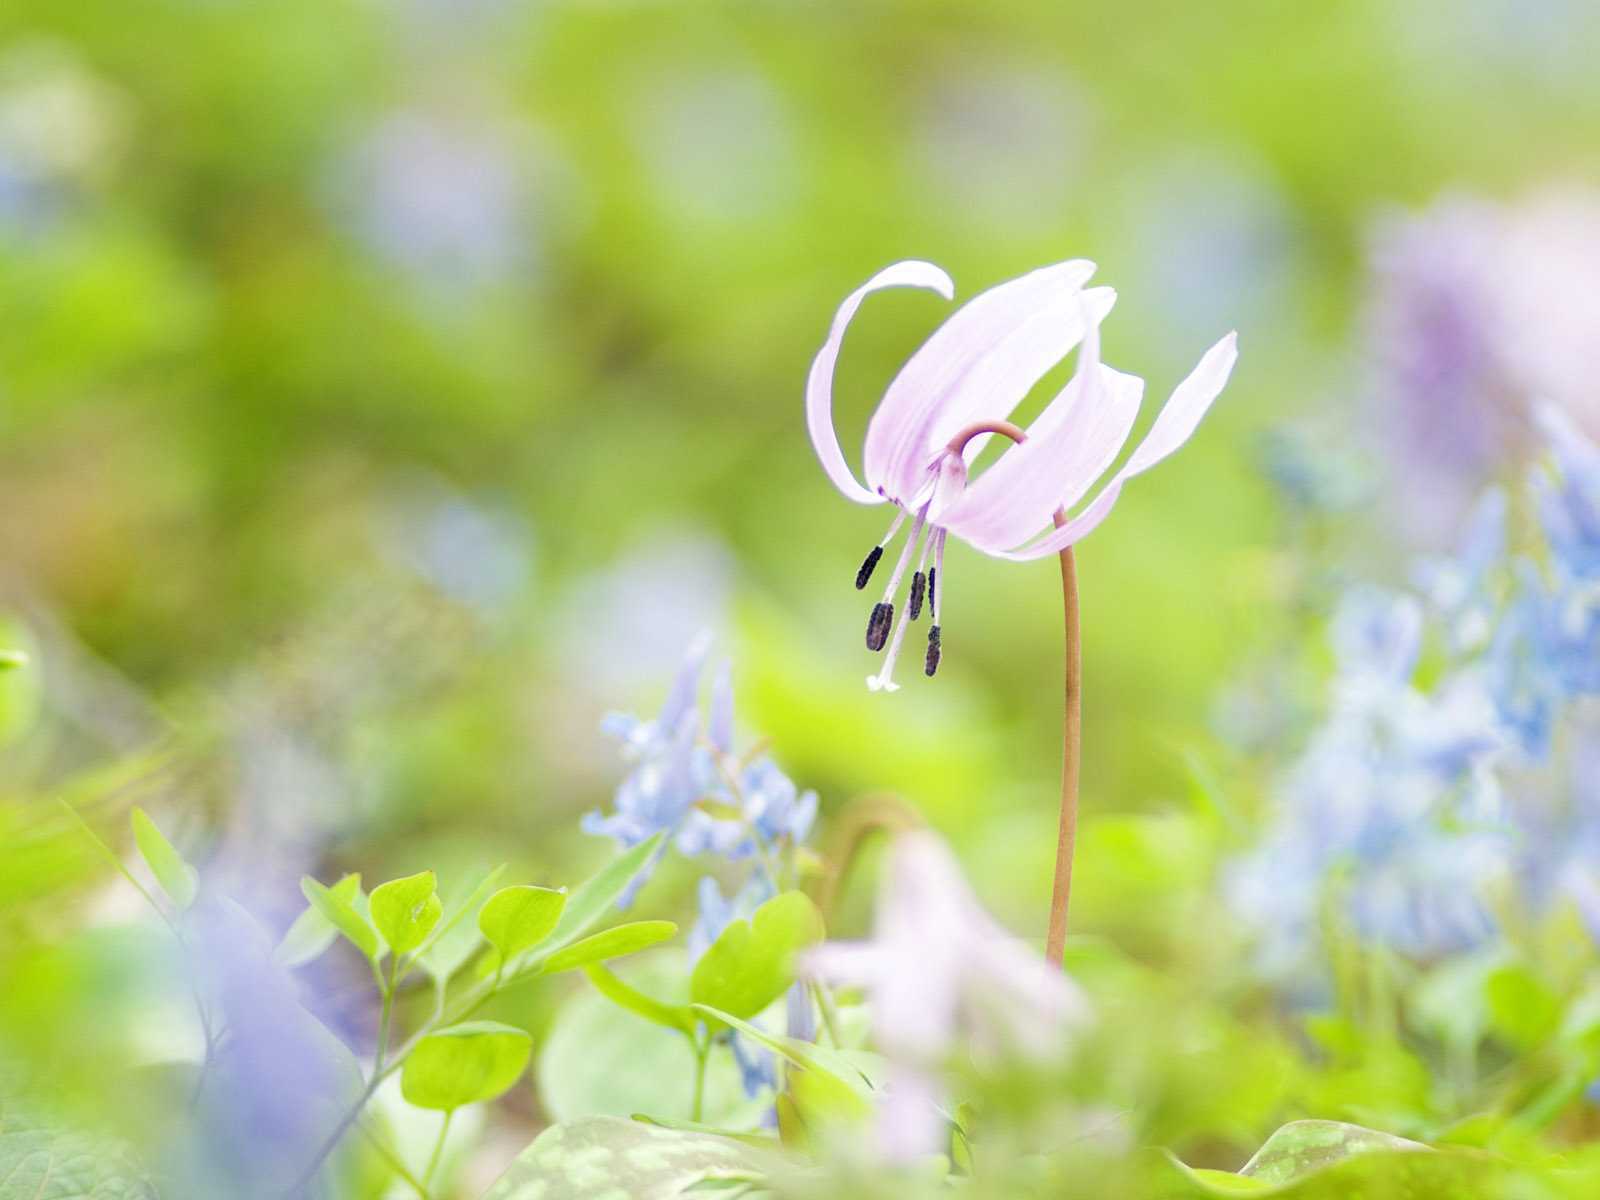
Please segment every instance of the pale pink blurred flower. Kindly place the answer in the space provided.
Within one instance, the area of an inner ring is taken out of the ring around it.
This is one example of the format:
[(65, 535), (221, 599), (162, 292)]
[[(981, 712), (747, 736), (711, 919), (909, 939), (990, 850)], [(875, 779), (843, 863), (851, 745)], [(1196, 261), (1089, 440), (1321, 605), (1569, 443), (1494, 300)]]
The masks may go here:
[[(806, 400), (808, 432), (825, 472), (846, 497), (862, 504), (892, 503), (899, 511), (857, 574), (856, 587), (864, 588), (885, 548), (909, 516), (913, 526), (884, 594), (868, 619), (868, 648), (890, 647), (881, 671), (867, 680), (873, 690), (896, 690), (891, 675), (908, 621), (919, 617), (925, 594), (933, 617), (924, 672), (932, 676), (939, 662), (944, 545), (951, 532), (991, 557), (1025, 561), (1057, 553), (1092, 532), (1110, 512), (1127, 480), (1165, 458), (1186, 442), (1226, 383), (1237, 356), (1233, 332), (1216, 343), (1174, 393), (1139, 446), (1083, 510), (1059, 527), (1035, 539), (1057, 511), (1076, 507), (1117, 459), (1133, 427), (1143, 394), (1143, 380), (1103, 365), (1099, 356), (1099, 327), (1117, 298), (1111, 288), (1083, 289), (1096, 267), (1083, 259), (1039, 269), (986, 291), (957, 310), (907, 362), (885, 392), (869, 424), (864, 448), (864, 485), (845, 462), (832, 421), (832, 379), (845, 331), (864, 298), (883, 287), (919, 287), (953, 299), (954, 286), (946, 272), (926, 261), (902, 261), (880, 271), (843, 301), (808, 376)], [(969, 482), (968, 472), (990, 435), (966, 436), (975, 423), (1006, 420), (1037, 383), (1081, 341), (1076, 375), (1026, 430), (1026, 441), (1007, 449), (993, 465)], [(914, 553), (918, 554), (906, 608), (896, 624), (893, 602)], [(934, 568), (923, 574), (931, 548)]]
[(990, 917), (969, 887), (951, 850), (932, 832), (902, 834), (891, 847), (877, 905), (873, 938), (865, 942), (830, 942), (808, 954), (804, 968), (816, 978), (869, 990), (874, 1047), (888, 1059), (890, 1072), (875, 1131), (878, 1150), (889, 1161), (904, 1161), (944, 1149), (946, 1118), (938, 1111), (945, 1098), (941, 1069), (951, 1054), (962, 1049), (989, 1061), (1010, 1054), (1046, 1061), (1068, 1050), (1073, 1032), (1089, 1022), (1088, 1001), (1071, 981)]

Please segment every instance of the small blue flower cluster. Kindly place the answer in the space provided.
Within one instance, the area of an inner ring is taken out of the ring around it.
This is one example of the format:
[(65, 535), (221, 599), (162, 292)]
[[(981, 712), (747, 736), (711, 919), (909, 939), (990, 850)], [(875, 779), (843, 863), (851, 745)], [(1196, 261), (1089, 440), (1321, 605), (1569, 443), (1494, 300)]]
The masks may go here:
[[(691, 645), (662, 709), (652, 721), (623, 714), (607, 715), (601, 728), (620, 742), (630, 770), (615, 792), (613, 812), (590, 811), (581, 821), (584, 832), (614, 838), (624, 847), (636, 846), (659, 833), (667, 835), (654, 858), (618, 903), (625, 908), (670, 846), (686, 857), (711, 856), (742, 870), (742, 878), (730, 897), (710, 874), (698, 881), (699, 912), (687, 940), (692, 958), (698, 959), (734, 919), (748, 918), (758, 906), (798, 880), (798, 857), (815, 821), (818, 801), (815, 791), (801, 791), (765, 753), (735, 753), (733, 691), (728, 663), (717, 668), (704, 715), (697, 701), (710, 641), (702, 636)], [(755, 1096), (775, 1086), (775, 1065), (771, 1053), (734, 1036), (731, 1044), (748, 1094)], [(791, 1017), (803, 1009), (800, 1027), (810, 1022), (810, 1001), (803, 996), (790, 998)], [(791, 1036), (810, 1036), (791, 1019)]]
[(1345, 597), (1332, 624), (1337, 669), (1329, 715), (1282, 783), (1269, 831), (1256, 851), (1235, 865), (1229, 884), (1233, 904), (1259, 931), (1263, 970), (1284, 981), (1308, 976), (1329, 918), (1362, 939), (1423, 960), (1484, 943), (1498, 931), (1486, 897), (1507, 882), (1535, 910), (1566, 898), (1600, 934), (1600, 776), (1588, 709), (1600, 694), (1600, 450), (1558, 412), (1540, 415), (1554, 461), (1535, 470), (1528, 489), (1541, 531), (1536, 559), (1508, 551), (1506, 495), (1496, 490), (1479, 502), (1457, 554), (1421, 565), (1416, 595), (1358, 589)]

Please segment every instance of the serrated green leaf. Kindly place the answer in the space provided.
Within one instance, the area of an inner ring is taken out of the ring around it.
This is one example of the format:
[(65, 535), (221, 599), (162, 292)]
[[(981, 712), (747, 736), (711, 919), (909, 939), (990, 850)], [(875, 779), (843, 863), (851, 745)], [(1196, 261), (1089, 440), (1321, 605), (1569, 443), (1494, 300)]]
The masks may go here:
[(381, 955), (378, 934), (368, 921), (356, 910), (354, 898), (347, 899), (335, 895), (331, 890), (310, 876), (302, 877), (301, 888), (308, 901), (322, 916), (359, 949), (371, 961), (376, 962)]
[(695, 1027), (693, 1015), (687, 1006), (668, 1004), (647, 995), (634, 988), (605, 967), (597, 964), (592, 964), (584, 968), (586, 973), (599, 992), (614, 1003), (656, 1024), (692, 1035)]
[(677, 926), (673, 922), (656, 920), (623, 924), (585, 938), (551, 954), (539, 967), (544, 974), (553, 974), (627, 955), (668, 940), (676, 934)]
[(767, 901), (756, 910), (751, 920), (731, 921), (695, 966), (691, 981), (691, 1000), (747, 1019), (758, 1014), (781, 996), (794, 980), (794, 960), (801, 951), (822, 939), (823, 921), (813, 902), (801, 892), (786, 892)]
[(478, 915), (478, 927), (483, 936), (498, 952), (502, 961), (508, 961), (545, 940), (555, 928), (567, 901), (564, 891), (528, 885), (512, 885), (497, 892), (486, 901)]
[(141, 807), (132, 808), (131, 822), (136, 843), (142, 857), (163, 891), (180, 910), (187, 910), (194, 902), (197, 892), (197, 873), (169, 842)]
[(389, 881), (373, 889), (368, 902), (372, 922), (395, 955), (403, 955), (421, 946), (442, 916), (442, 904), (437, 895), (437, 881), (433, 871), (424, 871), (414, 875)]
[(635, 877), (661, 845), (665, 835), (657, 834), (615, 858), (590, 879), (573, 890), (558, 923), (548, 940), (552, 949), (568, 945), (590, 928), (615, 904)]
[[(338, 930), (318, 909), (308, 903), (307, 907), (286, 930), (274, 952), (274, 961), (282, 966), (293, 968), (305, 965), (323, 954), (338, 936)], [(356, 873), (345, 876), (329, 889), (337, 897), (350, 903), (359, 891), (361, 876)]]
[(441, 1030), (421, 1040), (407, 1057), (402, 1072), (401, 1087), (404, 1098), (416, 1107), (444, 1111), (495, 1099), (511, 1088), (528, 1064), (532, 1049), (532, 1038), (526, 1031), (496, 1022), (481, 1021), (465, 1023)]

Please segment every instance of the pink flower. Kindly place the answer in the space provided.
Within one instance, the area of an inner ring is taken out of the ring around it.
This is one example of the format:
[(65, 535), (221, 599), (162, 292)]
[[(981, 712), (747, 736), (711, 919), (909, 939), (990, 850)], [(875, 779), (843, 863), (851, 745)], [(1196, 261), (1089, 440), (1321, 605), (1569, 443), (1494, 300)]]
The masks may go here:
[[(948, 533), (995, 557), (1026, 561), (1058, 552), (1090, 533), (1110, 513), (1126, 480), (1159, 462), (1187, 440), (1224, 386), (1237, 356), (1233, 332), (1212, 347), (1174, 393), (1140, 445), (1086, 506), (1063, 525), (1036, 539), (1058, 509), (1072, 510), (1117, 459), (1136, 420), (1144, 381), (1100, 363), (1098, 327), (1116, 300), (1111, 288), (1084, 288), (1095, 266), (1077, 259), (1041, 269), (991, 289), (959, 308), (909, 360), (889, 386), (868, 426), (861, 483), (844, 460), (832, 422), (832, 376), (846, 328), (867, 294), (886, 287), (923, 287), (951, 300), (954, 284), (932, 263), (905, 260), (884, 269), (845, 299), (809, 372), (806, 400), (809, 434), (826, 474), (847, 497), (862, 504), (892, 503), (898, 510), (888, 532), (868, 556), (856, 578), (864, 589), (884, 551), (909, 517), (912, 529), (866, 631), (870, 650), (890, 649), (881, 671), (867, 681), (872, 690), (896, 690), (891, 674), (908, 622), (918, 619), (925, 600), (932, 611), (925, 674), (933, 675), (939, 662), (943, 553)], [(990, 435), (970, 436), (973, 424), (1005, 420), (1044, 374), (1082, 342), (1076, 375), (1028, 428), (1026, 441), (1007, 450), (994, 465), (970, 480), (968, 468)], [(895, 623), (894, 601), (914, 554), (916, 559), (906, 607)]]
[(958, 1048), (991, 1058), (1014, 1052), (1041, 1060), (1066, 1051), (1072, 1031), (1088, 1023), (1088, 1002), (1072, 982), (998, 924), (978, 903), (949, 848), (935, 835), (926, 831), (902, 835), (892, 845), (878, 900), (872, 941), (860, 943), (830, 942), (809, 953), (804, 968), (814, 976), (870, 991), (873, 1044), (889, 1061), (890, 1072), (877, 1119), (878, 1151), (894, 1162), (939, 1152), (946, 1142), (941, 1065)]

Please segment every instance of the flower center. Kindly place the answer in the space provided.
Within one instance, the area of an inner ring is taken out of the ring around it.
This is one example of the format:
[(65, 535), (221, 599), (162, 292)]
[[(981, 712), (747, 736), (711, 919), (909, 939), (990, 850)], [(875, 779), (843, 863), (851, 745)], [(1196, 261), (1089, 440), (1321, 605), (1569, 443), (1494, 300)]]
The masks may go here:
[[(1007, 420), (986, 420), (968, 425), (957, 433), (927, 467), (930, 478), (908, 505), (902, 505), (884, 537), (869, 552), (856, 575), (857, 590), (865, 588), (888, 547), (914, 506), (914, 524), (881, 600), (872, 609), (866, 628), (866, 645), (874, 652), (889, 648), (881, 671), (867, 680), (871, 690), (898, 690), (891, 676), (909, 623), (918, 619), (926, 605), (932, 612), (923, 672), (930, 677), (935, 674), (942, 658), (941, 600), (944, 577), (943, 554), (948, 530), (939, 524), (940, 513), (964, 488), (966, 476), (964, 452), (974, 437), (997, 433), (1019, 444), (1026, 440), (1025, 431)], [(894, 600), (914, 551), (917, 556), (905, 609), (896, 617)], [(934, 563), (926, 567), (931, 547)]]

